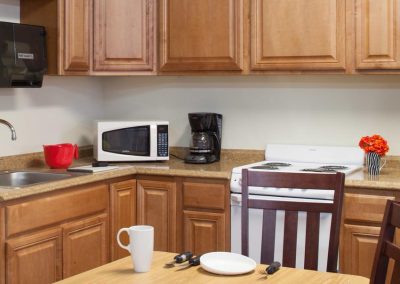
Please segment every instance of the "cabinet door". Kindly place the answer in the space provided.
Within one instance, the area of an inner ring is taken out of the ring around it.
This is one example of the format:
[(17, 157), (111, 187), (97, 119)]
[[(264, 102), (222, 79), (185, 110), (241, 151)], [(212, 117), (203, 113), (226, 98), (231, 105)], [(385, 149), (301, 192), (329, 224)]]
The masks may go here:
[(242, 70), (242, 42), (243, 22), (242, 18), (243, 8), (242, 0), (161, 0), (160, 9), (160, 30), (161, 34), (160, 47), (160, 67), (162, 71), (217, 70)]
[(184, 250), (193, 252), (194, 254), (199, 255), (207, 252), (218, 251), (222, 251), (226, 250), (225, 243), (225, 215), (220, 213), (202, 212), (188, 211), (184, 211), (184, 227), (183, 231), (184, 235)]
[(370, 277), (374, 259), (376, 247), (379, 239), (380, 227), (365, 226), (344, 224), (343, 231), (342, 246), (340, 254), (340, 273), (359, 275), (369, 278)]
[[(113, 261), (129, 255), (129, 252), (118, 245), (116, 238), (118, 232), (121, 228), (128, 227), (135, 225), (136, 221), (136, 180), (132, 179), (126, 181), (110, 184), (111, 192), (111, 258)], [(122, 234), (121, 239), (122, 243), (127, 244), (129, 243), (129, 238), (127, 234)]]
[(345, 0), (253, 0), (252, 4), (251, 21), (251, 69), (256, 70), (330, 70), (334, 69), (345, 70), (345, 17), (346, 13)]
[(137, 179), (137, 192), (138, 224), (150, 225), (154, 227), (154, 250), (167, 251), (175, 252), (176, 248), (176, 182), (160, 180), (145, 180)]
[(7, 241), (7, 283), (11, 284), (16, 283), (20, 284), (25, 283), (38, 283), (43, 284), (48, 283), (52, 283), (61, 279), (62, 264), (61, 253), (61, 229), (51, 229), (44, 231), (25, 235), (21, 237), (11, 239)]
[(122, 71), (153, 70), (154, 38), (154, 0), (94, 0), (95, 7), (94, 26), (94, 71)]
[(90, 71), (91, 53), (92, 48), (91, 44), (92, 24), (92, 0), (65, 0), (61, 2), (61, 10), (63, 13), (60, 18), (62, 19), (61, 28), (62, 26), (62, 41), (60, 54), (63, 59), (63, 71)]
[(102, 214), (95, 217), (90, 218), (73, 222), (63, 225), (63, 278), (69, 277), (76, 274), (89, 270), (102, 265), (108, 262), (108, 237), (107, 214)]
[(361, 69), (400, 69), (400, 0), (356, 0), (356, 68)]

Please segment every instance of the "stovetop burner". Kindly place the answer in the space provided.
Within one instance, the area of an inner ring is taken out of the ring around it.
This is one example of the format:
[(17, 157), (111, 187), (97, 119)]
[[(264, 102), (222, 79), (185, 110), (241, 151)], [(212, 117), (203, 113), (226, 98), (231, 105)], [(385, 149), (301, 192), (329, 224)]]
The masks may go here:
[(345, 170), (350, 168), (346, 166), (336, 165), (325, 165), (327, 166), (322, 166), (319, 168), (325, 169), (340, 170)]
[(270, 170), (276, 170), (280, 169), (276, 166), (266, 165), (261, 165), (259, 166), (255, 166), (251, 167), (251, 169)]
[(293, 164), (288, 163), (276, 162), (269, 162), (262, 165), (266, 166), (279, 167), (288, 167), (292, 165)]
[(324, 168), (320, 167), (318, 168), (306, 168), (301, 170), (301, 171), (308, 172), (337, 172), (337, 170), (328, 168)]

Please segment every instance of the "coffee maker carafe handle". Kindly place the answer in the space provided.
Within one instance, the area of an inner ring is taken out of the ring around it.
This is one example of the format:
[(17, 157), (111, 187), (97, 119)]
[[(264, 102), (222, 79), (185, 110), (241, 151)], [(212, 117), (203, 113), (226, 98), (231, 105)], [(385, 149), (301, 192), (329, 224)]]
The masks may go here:
[[(212, 134), (215, 138), (216, 143), (216, 147), (213, 148), (215, 149), (221, 149), (221, 142), (219, 137), (218, 136), (216, 132), (212, 132)], [(218, 153), (220, 151), (217, 151), (217, 158), (219, 159), (220, 153)]]

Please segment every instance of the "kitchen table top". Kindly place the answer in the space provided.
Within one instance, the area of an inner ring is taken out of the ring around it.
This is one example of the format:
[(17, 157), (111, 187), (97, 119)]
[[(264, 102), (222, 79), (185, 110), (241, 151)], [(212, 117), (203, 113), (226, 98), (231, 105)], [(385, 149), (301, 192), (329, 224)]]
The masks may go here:
[(157, 284), (164, 283), (186, 283), (196, 284), (211, 283), (217, 284), (220, 283), (259, 283), (268, 279), (267, 283), (278, 283), (282, 284), (303, 283), (314, 284), (327, 283), (338, 284), (342, 283), (363, 284), (369, 284), (369, 279), (360, 276), (341, 274), (289, 268), (282, 268), (274, 274), (267, 277), (264, 273), (266, 265), (258, 265), (254, 271), (247, 274), (235, 276), (225, 276), (212, 274), (202, 269), (200, 266), (187, 268), (180, 266), (172, 268), (165, 268), (164, 265), (172, 259), (176, 254), (164, 252), (154, 252), (151, 271), (144, 273), (134, 273), (133, 266), (130, 257), (128, 257), (115, 261), (92, 270), (79, 274), (56, 283), (64, 284), (73, 283), (116, 283), (120, 284), (127, 283), (153, 283)]
[[(231, 171), (234, 167), (261, 161), (263, 158), (263, 151), (253, 150), (225, 150), (222, 155), (221, 161), (210, 164), (186, 164), (181, 159), (171, 156), (169, 161), (162, 162), (130, 163), (118, 163), (119, 168), (108, 171), (100, 172), (47, 183), (38, 184), (17, 189), (13, 189), (4, 187), (0, 187), (0, 202), (47, 192), (94, 182), (131, 175), (151, 175), (174, 176), (201, 178), (209, 178), (229, 180), (231, 176)], [(346, 177), (345, 186), (352, 188), (365, 188), (389, 190), (400, 190), (400, 167), (385, 167), (378, 177), (371, 177), (364, 171), (359, 171)], [(73, 166), (89, 165), (92, 159), (89, 157), (76, 161)], [(43, 167), (35, 170), (44, 171), (49, 170)], [(1, 158), (0, 162), (8, 161), (7, 159)], [(183, 153), (179, 153), (181, 157), (185, 157)], [(8, 168), (14, 168), (11, 163)]]

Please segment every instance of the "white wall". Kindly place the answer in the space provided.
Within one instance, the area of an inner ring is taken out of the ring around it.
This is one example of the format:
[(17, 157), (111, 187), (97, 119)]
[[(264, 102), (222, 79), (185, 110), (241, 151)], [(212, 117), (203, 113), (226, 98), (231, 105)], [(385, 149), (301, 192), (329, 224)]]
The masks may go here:
[(42, 151), (42, 144), (49, 144), (67, 142), (82, 145), (92, 144), (93, 130), (93, 120), (102, 118), (102, 87), (98, 79), (45, 77), (44, 87), (40, 89), (0, 89), (0, 118), (6, 119), (14, 125), (18, 137), (17, 141), (11, 141), (10, 131), (4, 126), (0, 124), (0, 156), (5, 156), (24, 153)]
[(15, 22), (19, 23), (19, 0), (0, 0), (0, 21)]
[[(92, 120), (107, 117), (113, 119), (166, 119), (170, 121), (171, 145), (185, 146), (189, 144), (190, 131), (187, 118), (187, 112), (204, 111), (218, 112), (224, 114), (223, 141), (223, 148), (250, 148), (263, 149), (266, 143), (296, 143), (330, 145), (356, 145), (361, 136), (380, 133), (390, 142), (390, 155), (400, 155), (399, 135), (400, 107), (400, 76), (292, 76), (231, 77), (160, 77), (98, 78), (68, 78), (46, 77), (43, 89), (0, 89), (0, 117), (8, 120), (14, 124), (17, 130), (18, 142), (10, 142), (10, 132), (0, 124), (0, 156), (39, 151), (42, 144), (68, 141), (84, 145), (92, 142)], [(0, 20), (19, 22), (19, 0), (0, 0)]]
[(357, 145), (361, 136), (379, 133), (387, 139), (391, 148), (389, 155), (400, 155), (400, 126), (400, 76), (300, 76), (218, 77), (183, 77), (109, 78), (105, 86), (105, 112), (110, 119), (165, 119), (170, 121), (171, 145), (189, 146), (189, 129), (187, 112), (205, 111), (218, 112), (224, 115), (223, 128), (223, 148), (234, 148), (264, 149), (266, 143), (311, 144), (320, 145)]
[[(4, 126), (0, 124), (0, 156), (4, 156), (32, 152), (41, 151), (43, 144), (69, 142), (84, 145), (92, 144), (93, 128), (93, 120), (102, 117), (102, 98), (103, 92), (100, 78), (69, 78), (51, 77), (45, 76), (42, 89), (0, 89), (0, 118), (5, 119), (12, 123), (16, 129), (18, 137), (17, 141), (11, 141), (10, 131)], [(19, 0), (0, 0), (0, 21), (6, 21), (19, 22)]]

